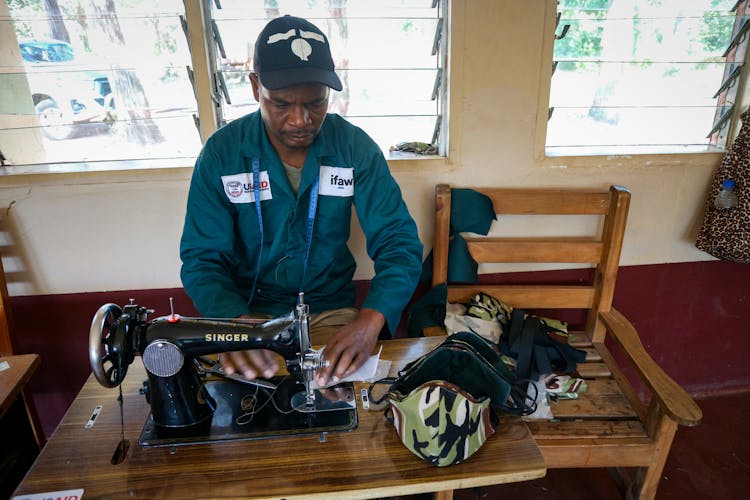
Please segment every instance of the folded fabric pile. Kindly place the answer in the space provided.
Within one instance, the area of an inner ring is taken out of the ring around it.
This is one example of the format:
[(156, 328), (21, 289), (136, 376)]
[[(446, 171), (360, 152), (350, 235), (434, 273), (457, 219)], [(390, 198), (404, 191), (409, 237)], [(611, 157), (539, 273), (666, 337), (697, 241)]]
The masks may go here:
[(585, 380), (571, 375), (576, 373), (577, 364), (585, 360), (586, 352), (568, 345), (569, 335), (566, 323), (556, 319), (528, 314), (523, 310), (513, 308), (496, 298), (480, 291), (467, 304), (448, 303), (446, 307), (445, 326), (449, 335), (465, 331), (476, 333), (497, 346), (506, 365), (522, 380), (527, 380), (529, 395), (535, 395), (538, 409), (530, 418), (552, 418), (548, 400), (573, 399), (586, 390)]

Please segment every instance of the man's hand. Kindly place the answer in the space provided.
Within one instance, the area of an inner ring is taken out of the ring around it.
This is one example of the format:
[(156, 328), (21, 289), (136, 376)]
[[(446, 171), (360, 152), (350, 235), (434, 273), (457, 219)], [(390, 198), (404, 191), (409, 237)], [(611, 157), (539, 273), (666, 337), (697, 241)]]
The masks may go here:
[[(261, 375), (265, 378), (270, 378), (278, 371), (279, 367), (274, 351), (264, 350), (247, 350), (245, 351), (239, 351), (222, 353), (219, 358), (223, 371), (229, 375), (239, 372), (247, 379), (253, 379)], [(241, 315), (239, 319), (252, 318), (248, 315)]]
[(331, 378), (335, 383), (357, 370), (371, 355), (377, 342), (379, 334), (385, 323), (385, 318), (382, 313), (373, 309), (362, 309), (353, 321), (336, 332), (330, 339), (324, 349), (324, 359), (329, 362), (329, 366), (320, 370), (317, 375), (317, 383), (319, 387), (324, 387)]
[(254, 379), (261, 375), (265, 378), (271, 378), (278, 370), (279, 368), (274, 351), (259, 349), (255, 350), (238, 351), (222, 353), (219, 358), (224, 373), (230, 375), (238, 372), (248, 379)]

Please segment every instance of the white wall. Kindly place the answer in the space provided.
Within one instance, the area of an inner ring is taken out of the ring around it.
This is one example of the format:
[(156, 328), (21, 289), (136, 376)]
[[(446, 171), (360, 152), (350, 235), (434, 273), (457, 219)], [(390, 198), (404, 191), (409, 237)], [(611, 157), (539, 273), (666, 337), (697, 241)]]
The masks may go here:
[[(594, 161), (539, 160), (538, 114), (545, 115), (551, 58), (549, 30), (554, 28), (555, 0), (454, 0), (451, 65), (451, 154), (448, 160), (399, 161), (390, 163), (425, 242), (430, 247), (434, 185), (443, 181), (463, 186), (482, 185), (607, 188), (611, 183), (629, 187), (633, 194), (622, 265), (708, 260), (712, 258), (692, 246), (711, 177), (722, 156), (716, 154), (635, 158), (599, 158)], [(180, 287), (178, 247), (190, 174), (190, 168), (157, 171), (109, 173), (22, 175), (0, 176), (0, 243), (12, 295), (45, 294), (110, 290)], [(361, 265), (356, 278), (369, 278), (373, 270), (366, 256), (361, 234), (354, 234), (352, 243)], [(584, 220), (579, 227), (567, 228), (573, 232), (587, 228)]]

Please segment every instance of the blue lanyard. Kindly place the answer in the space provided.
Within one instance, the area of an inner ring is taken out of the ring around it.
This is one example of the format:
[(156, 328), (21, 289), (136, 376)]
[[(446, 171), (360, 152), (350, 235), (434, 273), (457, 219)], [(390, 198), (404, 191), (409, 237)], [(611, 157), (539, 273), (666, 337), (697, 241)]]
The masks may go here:
[(247, 303), (251, 304), (256, 289), (258, 277), (260, 272), (262, 257), (262, 252), (264, 241), (264, 233), (261, 206), (260, 177), (260, 167), (258, 158), (252, 158), (253, 184), (254, 202), (256, 206), (256, 211), (258, 220), (260, 236), (259, 253), (257, 261), (256, 270), (253, 283)]
[[(256, 289), (258, 277), (260, 273), (264, 235), (261, 205), (260, 174), (260, 163), (258, 158), (253, 158), (252, 161), (254, 202), (255, 202), (260, 234), (260, 243), (259, 252), (253, 284), (247, 304), (251, 303)], [(303, 274), (300, 282), (299, 293), (304, 292), (303, 288), (311, 246), (318, 200), (319, 177), (316, 177), (311, 189), (306, 228), (306, 242), (305, 255), (303, 263)]]
[(306, 242), (305, 257), (303, 263), (303, 272), (300, 284), (299, 293), (303, 292), (303, 286), (306, 274), (312, 239), (313, 234), (315, 217), (317, 208), (319, 183), (319, 177), (316, 177), (311, 189), (306, 230)]

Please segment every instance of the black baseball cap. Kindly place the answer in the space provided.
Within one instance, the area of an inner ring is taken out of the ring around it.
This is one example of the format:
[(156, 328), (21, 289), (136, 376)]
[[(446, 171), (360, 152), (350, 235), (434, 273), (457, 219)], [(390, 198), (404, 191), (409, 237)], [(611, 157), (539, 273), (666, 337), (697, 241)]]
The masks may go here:
[(268, 89), (275, 90), (303, 84), (317, 83), (325, 85), (338, 91), (342, 90), (342, 84), (334, 70), (334, 65), (327, 37), (313, 24), (302, 18), (286, 15), (270, 21), (261, 32), (255, 44), (253, 70), (258, 76), (262, 85)]

